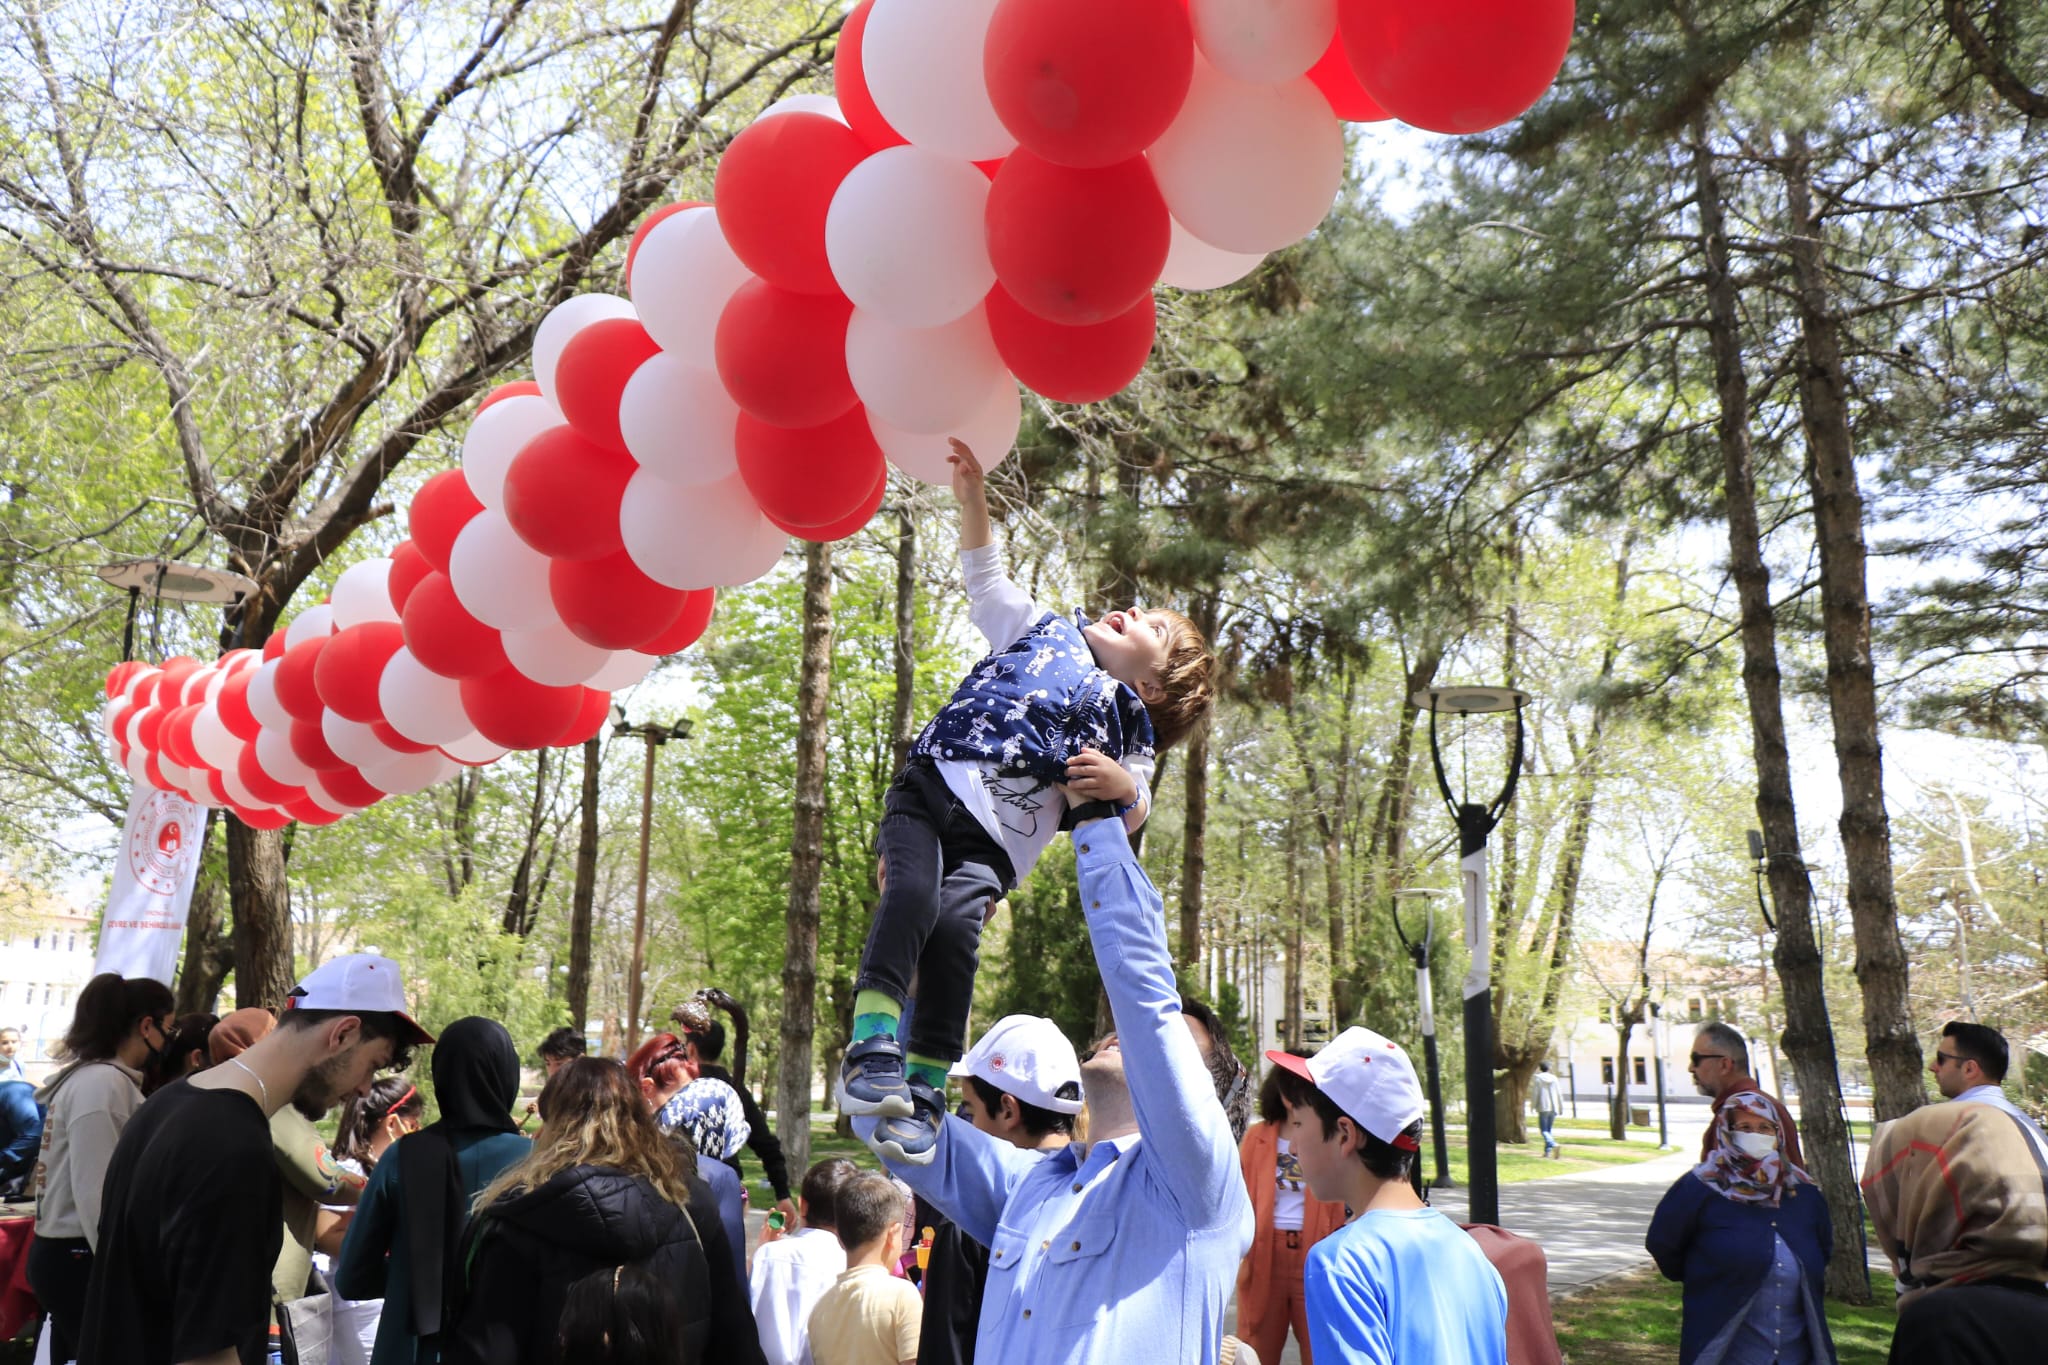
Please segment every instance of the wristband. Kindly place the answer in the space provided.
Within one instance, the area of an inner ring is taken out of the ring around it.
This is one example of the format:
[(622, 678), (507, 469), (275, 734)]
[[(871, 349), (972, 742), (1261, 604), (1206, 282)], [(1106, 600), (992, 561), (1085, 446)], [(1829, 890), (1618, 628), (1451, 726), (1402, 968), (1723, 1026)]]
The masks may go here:
[(1138, 808), (1141, 798), (1141, 794), (1134, 794), (1133, 798), (1126, 804), (1116, 807), (1115, 813), (1119, 818)]
[(1070, 830), (1083, 823), (1095, 820), (1115, 818), (1120, 814), (1115, 804), (1106, 800), (1094, 800), (1070, 807), (1062, 826)]

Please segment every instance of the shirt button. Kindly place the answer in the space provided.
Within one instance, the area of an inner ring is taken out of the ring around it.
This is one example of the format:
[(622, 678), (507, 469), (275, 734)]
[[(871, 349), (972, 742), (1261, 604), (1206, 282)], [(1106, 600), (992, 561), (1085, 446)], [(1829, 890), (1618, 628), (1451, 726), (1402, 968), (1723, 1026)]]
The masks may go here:
[(1090, 851), (1090, 845), (1082, 845), (1081, 850), (1082, 853), (1086, 853)]
[(1091, 902), (1091, 908), (1097, 909), (1101, 908), (1101, 904), (1099, 900)]
[(1031, 1318), (1033, 1311), (1027, 1308), (1023, 1312), (1022, 1317), (1027, 1320)]
[(1071, 1250), (1078, 1251), (1081, 1247), (1081, 1242), (1077, 1240), (1071, 1243)]
[(1083, 1187), (1081, 1183), (1075, 1183), (1072, 1187), (1072, 1192), (1076, 1193), (1080, 1193)]
[(1049, 1250), (1050, 1244), (1050, 1240), (1048, 1239), (1042, 1242), (1041, 1247), (1042, 1250)]

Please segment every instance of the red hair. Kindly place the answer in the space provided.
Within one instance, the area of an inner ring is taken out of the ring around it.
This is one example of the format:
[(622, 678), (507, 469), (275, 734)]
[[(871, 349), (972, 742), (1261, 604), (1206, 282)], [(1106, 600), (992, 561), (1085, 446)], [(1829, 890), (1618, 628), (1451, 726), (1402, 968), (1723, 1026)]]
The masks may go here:
[(635, 1083), (650, 1081), (657, 1093), (672, 1091), (690, 1079), (686, 1043), (675, 1034), (663, 1032), (653, 1035), (635, 1051), (625, 1064)]

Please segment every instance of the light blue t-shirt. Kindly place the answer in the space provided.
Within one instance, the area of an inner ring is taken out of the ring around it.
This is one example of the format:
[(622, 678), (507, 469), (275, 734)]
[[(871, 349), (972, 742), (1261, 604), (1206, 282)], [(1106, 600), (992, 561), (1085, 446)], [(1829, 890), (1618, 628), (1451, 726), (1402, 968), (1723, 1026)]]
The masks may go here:
[(1505, 1365), (1507, 1301), (1504, 1283), (1472, 1237), (1442, 1214), (1428, 1208), (1411, 1211), (1368, 1211), (1312, 1248), (1305, 1266), (1305, 1306), (1314, 1358), (1322, 1365)]

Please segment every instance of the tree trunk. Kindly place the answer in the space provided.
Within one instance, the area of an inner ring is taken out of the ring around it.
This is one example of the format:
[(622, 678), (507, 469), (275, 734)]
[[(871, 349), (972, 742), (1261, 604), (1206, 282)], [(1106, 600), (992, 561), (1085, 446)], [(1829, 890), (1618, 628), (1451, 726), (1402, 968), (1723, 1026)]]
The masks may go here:
[[(1205, 906), (1206, 843), (1210, 766), (1210, 725), (1205, 721), (1188, 736), (1186, 755), (1179, 961), (1189, 967), (1202, 961), (1202, 923)], [(1217, 628), (1218, 604), (1214, 593), (1204, 593), (1194, 604), (1193, 622), (1213, 644)]]
[(1629, 1073), (1629, 1050), (1633, 1029), (1641, 1016), (1637, 1014), (1625, 1014), (1617, 1025), (1617, 1048), (1614, 1092), (1609, 1114), (1610, 1137), (1617, 1141), (1625, 1141), (1630, 1104)]
[(233, 946), (222, 925), (222, 881), (206, 860), (207, 847), (215, 835), (225, 814), (209, 808), (202, 834), (200, 865), (188, 911), (184, 959), (175, 991), (175, 1010), (179, 1014), (214, 1012), (225, 976), (232, 965)]
[(1737, 291), (1730, 264), (1722, 196), (1702, 112), (1694, 123), (1696, 181), (1707, 263), (1706, 280), (1719, 409), (1718, 434), (1724, 460), (1725, 510), (1729, 530), (1730, 572), (1739, 600), (1744, 683), (1757, 779), (1756, 808), (1766, 843), (1768, 878), (1778, 926), (1772, 959), (1785, 997), (1786, 1026), (1781, 1042), (1798, 1083), (1803, 1152), (1829, 1203), (1835, 1235), (1825, 1281), (1829, 1296), (1852, 1303), (1869, 1302), (1860, 1192), (1843, 1121), (1836, 1052), (1814, 927), (1812, 890), (1803, 856), (1793, 795), (1768, 569), (1763, 558)]
[(896, 590), (894, 606), (894, 689), (892, 727), (892, 774), (902, 772), (917, 734), (914, 710), (915, 690), (915, 602), (917, 547), (915, 522), (908, 508), (898, 508), (899, 533), (896, 554)]
[(551, 750), (543, 747), (537, 754), (533, 791), (522, 849), (507, 896), (501, 922), (505, 933), (523, 938), (532, 931), (541, 894), (545, 889), (545, 873), (537, 889), (535, 883), (535, 867), (546, 822), (550, 757)]
[(1533, 1057), (1526, 1060), (1519, 1059), (1509, 1063), (1495, 1076), (1495, 1103), (1497, 1118), (1496, 1144), (1520, 1146), (1528, 1141), (1525, 1113), (1529, 1090), (1539, 1061)]
[(1843, 807), (1839, 825), (1844, 851), (1847, 896), (1856, 938), (1856, 975), (1862, 988), (1866, 1042), (1878, 1121), (1897, 1118), (1925, 1103), (1922, 1054), (1912, 1026), (1908, 993), (1908, 961), (1898, 926), (1883, 776), (1867, 581), (1862, 499), (1856, 472), (1840, 333), (1822, 257), (1821, 222), (1811, 203), (1810, 162), (1803, 134), (1793, 134), (1780, 168), (1786, 186), (1789, 235), (1804, 353), (1797, 375), (1818, 549), (1829, 702)]
[(234, 969), (237, 1008), (260, 1007), (281, 1011), (295, 983), (294, 946), (285, 861), (284, 830), (257, 830), (228, 815), (229, 890), (234, 924)]
[(589, 1017), (589, 1003), (593, 923), (598, 854), (601, 741), (595, 736), (584, 743), (578, 845), (572, 890), (567, 1001), (572, 1026), (582, 1031)]
[(817, 968), (826, 794), (827, 728), (833, 630), (832, 609), (831, 547), (827, 544), (807, 544), (803, 604), (803, 651), (801, 665), (791, 860), (781, 1015), (777, 1107), (781, 1141), (792, 1169), (801, 1171), (810, 1165), (810, 1100), (816, 1008)]

